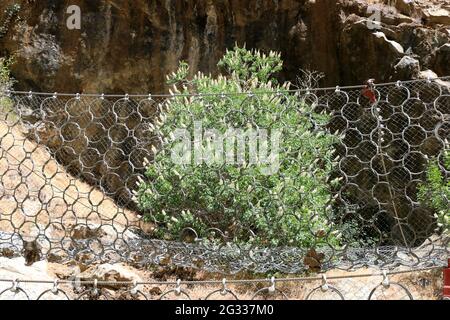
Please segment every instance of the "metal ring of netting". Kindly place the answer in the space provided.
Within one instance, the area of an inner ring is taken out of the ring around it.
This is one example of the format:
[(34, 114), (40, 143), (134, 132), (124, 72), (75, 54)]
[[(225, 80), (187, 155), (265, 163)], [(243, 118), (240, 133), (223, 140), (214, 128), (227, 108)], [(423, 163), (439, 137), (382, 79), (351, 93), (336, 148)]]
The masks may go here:
[(289, 300), (288, 296), (281, 290), (275, 287), (275, 279), (273, 276), (270, 281), (271, 282), (271, 286), (262, 288), (256, 291), (252, 297), (251, 300), (255, 300), (255, 298), (263, 293), (264, 293), (267, 295), (275, 295), (276, 293), (280, 294), (283, 298), (285, 300)]
[(59, 296), (57, 295), (61, 294), (67, 299), (65, 300), (70, 300), (70, 299), (66, 292), (63, 290), (59, 288), (58, 289), (59, 281), (57, 280), (55, 280), (52, 289), (49, 289), (44, 291), (38, 296), (36, 300), (41, 300), (41, 299), (45, 294), (50, 293), (54, 296)]
[(223, 279), (222, 282), (222, 288), (220, 289), (215, 290), (209, 293), (205, 298), (205, 300), (207, 300), (212, 296), (215, 294), (219, 293), (222, 296), (231, 295), (235, 300), (239, 300), (238, 296), (231, 290), (227, 288), (226, 283), (226, 279)]
[[(409, 300), (414, 300), (413, 296), (412, 295), (408, 289), (403, 285), (399, 283), (395, 282), (391, 282), (390, 285), (391, 286), (396, 286), (400, 288), (405, 292), (408, 297)], [(380, 284), (374, 288), (370, 293), (368, 297), (368, 300), (372, 300), (372, 297), (379, 288), (387, 288), (385, 285), (381, 284)]]
[(336, 287), (329, 285), (328, 286), (325, 290), (323, 287), (324, 286), (319, 286), (311, 290), (306, 297), (305, 300), (313, 300), (311, 299), (315, 292), (319, 291), (319, 290), (323, 292), (330, 292), (334, 293), (338, 296), (340, 300), (345, 300), (344, 296)]
[(391, 282), (389, 278), (388, 277), (387, 273), (384, 269), (383, 274), (383, 279), (381, 283), (374, 288), (373, 288), (368, 297), (368, 300), (372, 300), (372, 297), (378, 289), (382, 288), (384, 289), (388, 289), (392, 287), (393, 286), (399, 287), (401, 290), (405, 292), (409, 300), (414, 300), (413, 296), (412, 295), (409, 290), (405, 286), (400, 283), (396, 282)]
[(234, 300), (239, 300), (238, 296), (231, 290), (229, 289), (222, 290), (224, 289), (219, 289), (211, 292), (205, 297), (205, 300), (207, 300), (212, 296), (218, 293), (222, 296), (230, 295), (232, 296)]
[(148, 299), (147, 295), (142, 292), (142, 291), (138, 289), (137, 281), (135, 279), (133, 282), (133, 286), (129, 291), (131, 295), (133, 298), (137, 298), (141, 297), (145, 299), (143, 300), (148, 300)]
[(163, 298), (173, 293), (178, 297), (181, 296), (183, 296), (187, 298), (187, 300), (191, 300), (191, 298), (189, 294), (181, 288), (181, 280), (177, 280), (176, 288), (168, 290), (162, 294), (159, 298), (159, 300), (163, 300)]
[(28, 295), (25, 290), (19, 287), (19, 280), (13, 280), (12, 282), (12, 286), (0, 292), (0, 296), (1, 296), (3, 295), (9, 291), (14, 293), (14, 296), (18, 294), (18, 293), (22, 293), (26, 298), (26, 300), (30, 300), (29, 296)]
[(146, 294), (139, 290), (135, 290), (137, 291), (130, 291), (130, 293), (133, 298), (137, 298), (141, 297), (145, 300), (148, 300), (148, 298)]
[(52, 290), (54, 289), (48, 289), (41, 293), (36, 300), (41, 300), (43, 296), (47, 294), (48, 293), (50, 293), (55, 296), (59, 296), (61, 294), (67, 299), (65, 300), (70, 300), (69, 296), (67, 294), (64, 290), (58, 288), (56, 292)]
[(328, 284), (327, 278), (326, 275), (322, 275), (322, 284), (319, 286), (311, 290), (306, 297), (305, 300), (311, 300), (311, 298), (314, 294), (316, 292), (320, 291), (325, 293), (326, 292), (331, 292), (335, 294), (339, 297), (340, 300), (345, 300), (344, 296), (340, 291), (340, 290), (333, 286)]

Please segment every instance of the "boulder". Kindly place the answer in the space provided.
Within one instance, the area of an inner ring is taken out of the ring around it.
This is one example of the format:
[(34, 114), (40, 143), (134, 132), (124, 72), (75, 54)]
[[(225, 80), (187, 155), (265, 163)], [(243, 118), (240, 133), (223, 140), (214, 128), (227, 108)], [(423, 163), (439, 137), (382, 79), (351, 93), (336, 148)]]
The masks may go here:
[[(0, 257), (0, 279), (9, 279), (13, 280), (18, 279), (19, 283), (18, 287), (24, 290), (15, 292), (8, 290), (1, 295), (0, 296), (0, 300), (8, 300), (12, 299), (17, 300), (27, 300), (26, 294), (30, 300), (34, 300), (38, 298), (40, 294), (46, 290), (51, 289), (52, 285), (41, 283), (20, 283), (20, 280), (28, 280), (51, 281), (55, 280), (49, 274), (47, 270), (47, 261), (40, 261), (35, 263), (31, 266), (26, 266), (25, 258), (21, 257), (11, 259)], [(57, 300), (65, 298), (60, 295), (54, 295), (50, 293), (45, 295), (45, 300)], [(12, 287), (12, 283), (4, 282), (0, 282), (0, 292)], [(25, 291), (26, 295), (22, 292)]]
[(450, 14), (449, 10), (443, 8), (439, 8), (437, 9), (429, 9), (425, 11), (424, 12), (426, 18), (430, 24), (439, 24), (450, 25)]
[[(427, 69), (429, 70), (426, 70), (419, 72), (418, 78), (421, 79), (433, 79), (438, 77), (438, 76), (434, 71)], [(445, 81), (438, 79), (440, 80), (436, 80), (436, 84), (437, 83), (443, 87), (447, 88), (446, 89), (446, 90), (450, 90), (450, 81)]]
[(405, 15), (410, 16), (412, 15), (414, 11), (414, 7), (415, 1), (413, 0), (398, 0), (396, 1), (395, 2), (395, 8), (401, 13)]
[(394, 67), (404, 55), (404, 48), (399, 42), (388, 39), (385, 33), (380, 31), (372, 32), (368, 32), (368, 28), (365, 21), (358, 21), (356, 22), (349, 22), (341, 36), (339, 53), (343, 65), (348, 67), (342, 69), (342, 76), (348, 78), (353, 77), (359, 79), (358, 83), (364, 83), (367, 79), (374, 78), (378, 81), (389, 78), (394, 72)]
[(436, 78), (439, 76), (433, 71), (428, 69), (420, 72), (418, 76), (419, 79), (431, 79)]
[(89, 226), (80, 224), (75, 226), (74, 226), (71, 231), (71, 237), (73, 240), (90, 239), (95, 238), (99, 238), (107, 234), (102, 229), (98, 228), (90, 228)]
[(436, 50), (434, 63), (433, 68), (433, 69), (438, 75), (442, 76), (446, 76), (450, 75), (450, 43), (447, 43), (442, 46)]
[(395, 66), (394, 68), (396, 73), (396, 76), (397, 80), (408, 80), (417, 77), (420, 71), (420, 61), (409, 56), (404, 56)]
[[(141, 281), (141, 277), (135, 272), (128, 267), (122, 264), (101, 264), (90, 267), (86, 270), (77, 276), (78, 279), (83, 280), (91, 281), (96, 279), (99, 281), (126, 282)], [(111, 289), (118, 289), (121, 287), (113, 284), (107, 284), (102, 286)]]
[(396, 17), (396, 22), (401, 23), (414, 23), (415, 21), (416, 20), (406, 15), (400, 14), (399, 13)]
[(395, 55), (400, 55), (404, 54), (404, 50), (401, 44), (395, 41), (387, 39), (386, 35), (382, 32), (375, 32), (373, 34), (377, 42), (381, 44), (382, 46), (386, 46), (387, 47), (389, 51)]

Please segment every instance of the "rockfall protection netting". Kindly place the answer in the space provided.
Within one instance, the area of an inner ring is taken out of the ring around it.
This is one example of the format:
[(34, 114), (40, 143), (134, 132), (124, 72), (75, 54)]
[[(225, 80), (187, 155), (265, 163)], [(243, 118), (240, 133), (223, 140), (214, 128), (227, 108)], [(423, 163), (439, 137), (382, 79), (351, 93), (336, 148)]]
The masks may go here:
[[(340, 138), (330, 151), (336, 160), (332, 178), (340, 178), (338, 186), (331, 189), (332, 203), (321, 211), (296, 216), (296, 203), (287, 208), (275, 195), (270, 207), (279, 206), (279, 216), (271, 215), (268, 222), (275, 224), (287, 211), (297, 219), (312, 221), (318, 216), (335, 229), (351, 225), (358, 239), (350, 243), (333, 238), (336, 230), (311, 228), (309, 237), (316, 240), (309, 246), (258, 244), (242, 241), (234, 241), (228, 230), (219, 230), (212, 221), (208, 236), (200, 235), (194, 224), (179, 231), (178, 237), (155, 236), (156, 221), (142, 219), (154, 215), (137, 207), (134, 194), (141, 180), (149, 184), (155, 193), (162, 192), (159, 185), (145, 176), (146, 166), (158, 167), (154, 150), (162, 150), (166, 140), (154, 130), (164, 121), (164, 112), (174, 103), (202, 103), (206, 106), (202, 112), (210, 112), (208, 104), (227, 103), (230, 96), (223, 94), (191, 95), (80, 95), (15, 92), (4, 92), (1, 97), (0, 144), (0, 253), (5, 256), (24, 255), (29, 263), (43, 259), (55, 262), (65, 262), (73, 259), (85, 262), (113, 262), (122, 261), (139, 266), (151, 264), (172, 265), (197, 268), (212, 272), (235, 273), (241, 271), (299, 273), (307, 269), (326, 271), (335, 268), (352, 270), (371, 265), (387, 270), (402, 266), (419, 268), (445, 265), (449, 254), (448, 226), (437, 225), (436, 210), (418, 200), (418, 188), (425, 181), (428, 164), (436, 160), (445, 180), (450, 174), (445, 162), (450, 130), (450, 95), (447, 78), (434, 79), (377, 85), (367, 93), (363, 87), (282, 91), (258, 93), (239, 93), (244, 97), (240, 109), (224, 115), (223, 122), (232, 121), (238, 113), (251, 123), (268, 101), (275, 101), (280, 107), (270, 114), (274, 123), (285, 113), (303, 110), (292, 110), (292, 97), (330, 116), (327, 124), (317, 124), (306, 114), (311, 123), (310, 131), (315, 135), (328, 131)], [(258, 233), (258, 226), (240, 225), (239, 208), (230, 199), (222, 202), (220, 213), (233, 211), (236, 215), (234, 227), (250, 234)], [(316, 161), (308, 161), (308, 165), (297, 155), (294, 165), (304, 165), (305, 176), (313, 177)], [(208, 169), (214, 175), (225, 179), (222, 166), (212, 166)], [(169, 187), (168, 196), (183, 197), (178, 188)], [(292, 195), (302, 195), (305, 191), (286, 184)], [(174, 219), (182, 219), (182, 210), (169, 210)], [(258, 199), (248, 198), (248, 207), (256, 206)], [(261, 193), (267, 191), (264, 183), (256, 186)], [(309, 143), (304, 135), (297, 140)], [(313, 155), (316, 147), (309, 145)], [(297, 124), (281, 123), (287, 127)], [(193, 215), (203, 215), (200, 210)]]
[(441, 298), (442, 289), (442, 280), (435, 274), (442, 274), (441, 268), (428, 268), (424, 269), (368, 273), (348, 274), (300, 278), (294, 277), (289, 278), (251, 279), (216, 280), (164, 281), (109, 281), (77, 279), (57, 280), (10, 280), (0, 279), (0, 300), (151, 300), (303, 300), (435, 300)]

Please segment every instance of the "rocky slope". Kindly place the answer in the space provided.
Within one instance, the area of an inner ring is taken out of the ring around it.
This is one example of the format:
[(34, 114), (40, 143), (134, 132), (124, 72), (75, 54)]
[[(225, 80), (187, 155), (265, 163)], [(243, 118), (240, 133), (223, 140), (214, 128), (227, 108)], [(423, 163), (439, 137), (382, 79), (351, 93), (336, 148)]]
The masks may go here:
[[(79, 0), (72, 3), (80, 6), (82, 15), (81, 30), (69, 30), (66, 25), (68, 3), (64, 1), (0, 0), (0, 55), (15, 55), (17, 63), (13, 66), (13, 74), (18, 81), (17, 88), (57, 92), (104, 92), (125, 93), (160, 92), (164, 90), (164, 76), (175, 69), (179, 60), (184, 59), (193, 66), (192, 71), (216, 72), (216, 63), (226, 49), (237, 43), (260, 49), (281, 51), (285, 64), (281, 79), (295, 80), (299, 68), (318, 70), (327, 74), (323, 85), (358, 84), (371, 77), (381, 81), (418, 77), (420, 71), (430, 69), (440, 76), (449, 74), (450, 36), (450, 0), (423, 1), (389, 0), (382, 1), (342, 0), (260, 0), (251, 1), (225, 0), (148, 1), (144, 0), (129, 1), (107, 0), (95, 1)], [(370, 29), (367, 20), (376, 10), (381, 10), (381, 30)]]

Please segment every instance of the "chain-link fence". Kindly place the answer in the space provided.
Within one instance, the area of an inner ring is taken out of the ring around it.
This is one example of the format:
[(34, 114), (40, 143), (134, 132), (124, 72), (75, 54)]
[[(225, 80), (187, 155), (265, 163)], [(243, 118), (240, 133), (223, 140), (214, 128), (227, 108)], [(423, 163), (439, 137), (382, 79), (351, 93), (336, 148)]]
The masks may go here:
[[(145, 96), (77, 95), (7, 92), (1, 97), (0, 141), (1, 145), (0, 168), (0, 254), (9, 257), (23, 255), (29, 264), (42, 259), (63, 263), (74, 259), (85, 263), (121, 261), (140, 266), (152, 264), (171, 265), (232, 274), (242, 271), (300, 273), (306, 270), (325, 271), (336, 268), (350, 270), (366, 267), (392, 269), (401, 266), (423, 268), (444, 266), (449, 255), (448, 228), (448, 194), (429, 193), (430, 203), (419, 197), (421, 187), (426, 185), (430, 164), (435, 163), (444, 182), (448, 181), (449, 171), (447, 157), (450, 128), (450, 92), (446, 78), (361, 87), (226, 94), (217, 93), (187, 96), (182, 94)], [(238, 108), (220, 115), (214, 120), (225, 125), (258, 127), (261, 121), (290, 134), (291, 145), (279, 144), (279, 171), (269, 174), (249, 172), (248, 158), (237, 164), (197, 164), (198, 171), (173, 172), (170, 177), (160, 163), (169, 159), (171, 143), (167, 129), (177, 129), (172, 108), (185, 117), (184, 129), (211, 114), (218, 105), (235, 105), (237, 96), (241, 96)], [(327, 150), (312, 143), (324, 137), (339, 138)], [(329, 173), (327, 189), (313, 184), (323, 172)], [(274, 240), (292, 231), (298, 239), (294, 242)], [(282, 179), (293, 172), (298, 175), (298, 179)], [(307, 131), (295, 131), (299, 126), (308, 127)], [(316, 118), (314, 114), (324, 114), (325, 118)], [(317, 192), (324, 197), (310, 197)]]

